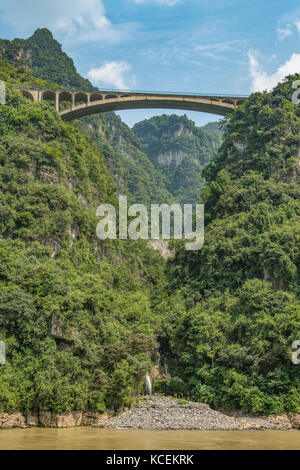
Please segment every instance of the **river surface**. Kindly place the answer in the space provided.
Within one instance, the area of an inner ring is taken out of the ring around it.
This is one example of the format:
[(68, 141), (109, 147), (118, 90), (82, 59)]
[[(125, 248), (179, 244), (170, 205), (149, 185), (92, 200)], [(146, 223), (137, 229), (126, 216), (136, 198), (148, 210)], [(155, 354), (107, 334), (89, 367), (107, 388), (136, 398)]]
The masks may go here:
[(82, 427), (61, 429), (35, 428), (22, 429), (0, 430), (0, 450), (6, 450), (78, 450), (188, 450), (212, 450), (243, 450), (250, 449), (295, 450), (300, 449), (300, 431), (198, 431), (159, 431), (137, 430), (117, 430)]

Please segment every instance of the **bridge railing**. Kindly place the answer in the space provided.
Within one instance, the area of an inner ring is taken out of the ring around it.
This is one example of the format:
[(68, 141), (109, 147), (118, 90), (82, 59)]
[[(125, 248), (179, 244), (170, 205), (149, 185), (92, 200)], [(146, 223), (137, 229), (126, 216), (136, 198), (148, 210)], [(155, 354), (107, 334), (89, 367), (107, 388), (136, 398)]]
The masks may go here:
[(60, 88), (56, 89), (52, 88), (47, 88), (22, 86), (15, 86), (16, 89), (39, 90), (48, 90), (60, 92), (65, 91), (77, 93), (113, 93), (139, 94), (163, 95), (178, 96), (195, 96), (204, 97), (227, 98), (248, 98), (249, 95), (238, 94), (214, 93), (203, 93), (195, 92), (197, 93), (185, 92), (161, 91), (139, 90), (110, 89), (103, 88), (100, 90), (90, 90), (70, 89), (66, 89)]

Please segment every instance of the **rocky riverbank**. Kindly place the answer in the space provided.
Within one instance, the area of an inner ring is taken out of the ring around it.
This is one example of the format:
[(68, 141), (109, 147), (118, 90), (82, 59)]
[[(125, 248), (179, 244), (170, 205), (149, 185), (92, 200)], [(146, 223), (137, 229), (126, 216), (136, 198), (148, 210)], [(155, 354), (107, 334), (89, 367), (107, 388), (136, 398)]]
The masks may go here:
[(272, 415), (267, 417), (255, 416), (231, 415), (211, 409), (209, 405), (192, 402), (188, 402), (182, 405), (182, 401), (168, 397), (150, 396), (141, 400), (138, 406), (119, 415), (108, 419), (101, 424), (101, 426), (116, 429), (130, 429), (171, 430), (235, 430), (270, 429), (285, 430), (294, 428), (300, 429), (300, 414), (293, 413), (281, 415)]
[(20, 413), (6, 414), (8, 413), (0, 413), (0, 429), (22, 428), (31, 427), (48, 427), (61, 428), (81, 426), (95, 426), (99, 427), (113, 415), (108, 413), (88, 412), (82, 412), (78, 411), (66, 413), (54, 413), (47, 411), (41, 411), (38, 413), (33, 413), (25, 416)]
[(243, 415), (239, 413), (232, 413), (222, 412), (211, 409), (209, 405), (192, 402), (186, 402), (169, 397), (149, 396), (141, 399), (136, 407), (114, 416), (112, 413), (84, 412), (79, 411), (67, 413), (52, 413), (48, 411), (43, 411), (25, 416), (20, 413), (9, 414), (0, 412), (0, 429), (21, 428), (37, 426), (61, 428), (65, 427), (88, 426), (117, 429), (178, 430), (245, 430), (260, 429), (279, 430), (300, 429), (300, 413), (291, 413), (279, 415), (261, 416)]

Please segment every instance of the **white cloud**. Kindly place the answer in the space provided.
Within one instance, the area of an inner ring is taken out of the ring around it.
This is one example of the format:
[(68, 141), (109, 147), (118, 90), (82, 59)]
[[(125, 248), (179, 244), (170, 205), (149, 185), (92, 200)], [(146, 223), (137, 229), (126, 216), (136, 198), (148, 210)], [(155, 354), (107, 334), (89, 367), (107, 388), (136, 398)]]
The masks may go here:
[(293, 19), (291, 16), (286, 20), (290, 22), (283, 27), (281, 29), (280, 26), (277, 30), (277, 33), (280, 40), (283, 40), (292, 35), (293, 35), (295, 27), (297, 31), (300, 35), (300, 19), (296, 19), (295, 21), (295, 15)]
[(300, 20), (296, 20), (294, 23), (296, 27), (299, 34), (300, 34)]
[(87, 77), (93, 82), (102, 85), (112, 86), (118, 89), (123, 89), (121, 90), (129, 89), (129, 85), (134, 86), (135, 82), (135, 78), (134, 75), (129, 76), (128, 73), (131, 69), (131, 65), (129, 63), (122, 61), (114, 61), (105, 63), (102, 67), (97, 68), (93, 68), (87, 73)]
[(209, 51), (209, 52), (213, 51), (218, 52), (222, 52), (226, 51), (231, 50), (230, 43), (226, 43), (224, 42), (222, 43), (212, 43), (205, 45), (200, 45), (196, 46), (195, 50), (201, 52), (205, 52)]
[(289, 36), (293, 35), (292, 26), (289, 24), (282, 28), (278, 28), (277, 31), (278, 36), (280, 40), (283, 40)]
[(263, 70), (256, 56), (253, 52), (249, 51), (248, 55), (249, 61), (249, 66), (250, 74), (252, 81), (251, 91), (259, 91), (270, 90), (274, 87), (287, 76), (295, 73), (300, 71), (300, 54), (293, 53), (286, 63), (279, 67), (275, 73), (269, 74)]
[(194, 50), (202, 56), (202, 57), (206, 57), (217, 60), (232, 60), (232, 57), (229, 58), (228, 53), (232, 53), (231, 54), (240, 50), (242, 42), (238, 40), (222, 42), (211, 42), (207, 44), (202, 44), (195, 46)]
[(102, 0), (43, 0), (39, 2), (35, 0), (0, 0), (0, 8), (3, 20), (12, 26), (17, 34), (24, 35), (32, 32), (37, 28), (46, 27), (55, 33), (64, 36), (66, 42), (71, 44), (89, 41), (105, 40), (110, 41), (117, 41), (123, 38), (126, 28), (113, 26), (106, 16)]
[(148, 1), (151, 1), (153, 3), (155, 2), (160, 4), (162, 5), (173, 6), (180, 2), (180, 0), (134, 0), (135, 3), (140, 4), (144, 3)]

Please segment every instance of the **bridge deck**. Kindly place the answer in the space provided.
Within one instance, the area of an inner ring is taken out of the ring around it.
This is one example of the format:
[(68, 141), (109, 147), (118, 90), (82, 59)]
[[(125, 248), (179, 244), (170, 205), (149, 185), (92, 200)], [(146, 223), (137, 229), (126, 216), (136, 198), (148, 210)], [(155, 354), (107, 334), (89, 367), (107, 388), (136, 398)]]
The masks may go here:
[[(243, 103), (248, 97), (228, 94), (191, 93), (142, 91), (114, 90), (98, 90), (90, 91), (59, 89), (46, 89), (16, 86), (23, 94), (26, 97), (35, 101), (50, 100), (55, 102), (56, 109), (64, 120), (70, 120), (96, 113), (129, 109), (152, 108), (180, 109), (210, 113), (223, 116), (234, 111), (238, 105)], [(70, 102), (69, 108), (61, 109), (61, 102)]]

